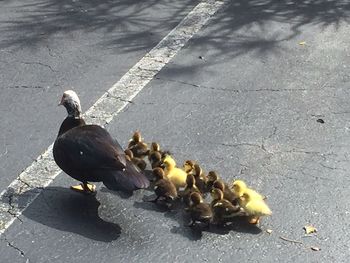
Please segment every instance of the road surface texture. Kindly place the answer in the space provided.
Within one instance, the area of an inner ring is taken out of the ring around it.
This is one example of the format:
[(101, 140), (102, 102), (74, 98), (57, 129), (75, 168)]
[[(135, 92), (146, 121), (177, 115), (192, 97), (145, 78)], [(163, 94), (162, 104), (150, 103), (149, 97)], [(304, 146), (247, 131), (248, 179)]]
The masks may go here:
[[(346, 262), (350, 251), (349, 217), (350, 123), (350, 70), (350, 3), (346, 1), (321, 1), (235, 0), (227, 2), (187, 44), (113, 120), (106, 128), (125, 146), (133, 130), (140, 129), (147, 141), (157, 140), (164, 148), (171, 150), (180, 164), (188, 158), (197, 160), (205, 170), (216, 170), (227, 182), (240, 177), (265, 195), (274, 215), (263, 220), (259, 229), (239, 222), (227, 228), (212, 227), (208, 230), (187, 227), (188, 217), (181, 209), (168, 210), (143, 200), (153, 196), (150, 190), (138, 191), (129, 199), (101, 187), (95, 198), (69, 191), (69, 185), (76, 182), (64, 174), (59, 175), (0, 237), (0, 262), (230, 262)], [(3, 1), (0, 13), (1, 120), (0, 189), (4, 189), (54, 141), (65, 112), (56, 106), (63, 91), (73, 86), (80, 96), (84, 111), (88, 108), (182, 20), (199, 3), (195, 1), (79, 1), (34, 0), (30, 1)], [(312, 223), (318, 230), (317, 234), (305, 237), (303, 227)]]

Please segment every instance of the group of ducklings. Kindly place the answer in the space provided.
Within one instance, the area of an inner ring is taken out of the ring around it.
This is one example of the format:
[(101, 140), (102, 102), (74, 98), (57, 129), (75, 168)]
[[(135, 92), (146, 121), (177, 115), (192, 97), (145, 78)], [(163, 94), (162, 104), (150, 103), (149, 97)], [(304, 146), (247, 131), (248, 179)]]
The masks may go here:
[[(157, 202), (161, 200), (169, 204), (178, 199), (182, 200), (185, 206), (185, 211), (190, 212), (191, 220), (189, 226), (193, 226), (197, 223), (203, 223), (208, 226), (212, 224), (222, 225), (227, 223), (237, 216), (245, 216), (250, 224), (258, 224), (261, 217), (273, 214), (265, 201), (265, 197), (247, 186), (245, 182), (241, 180), (234, 180), (230, 186), (223, 181), (215, 171), (211, 171), (205, 174), (199, 164), (192, 160), (185, 161), (182, 168), (178, 167), (174, 158), (169, 152), (161, 150), (158, 143), (153, 142), (150, 147), (143, 140), (140, 132), (136, 131), (133, 135), (125, 152), (127, 157), (142, 170), (146, 169), (147, 164), (144, 158), (147, 157), (151, 165), (154, 178), (154, 191), (157, 197), (151, 202)], [(207, 193), (210, 193), (212, 203), (208, 203), (204, 200)]]

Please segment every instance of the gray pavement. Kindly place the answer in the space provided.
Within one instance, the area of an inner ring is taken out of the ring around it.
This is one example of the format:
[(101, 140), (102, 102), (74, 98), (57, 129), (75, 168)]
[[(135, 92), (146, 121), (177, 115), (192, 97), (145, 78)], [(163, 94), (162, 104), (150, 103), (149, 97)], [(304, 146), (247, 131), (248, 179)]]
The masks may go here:
[[(346, 262), (349, 251), (349, 223), (346, 219), (350, 213), (349, 192), (349, 105), (349, 28), (350, 4), (346, 1), (302, 1), (297, 4), (270, 0), (266, 1), (233, 1), (220, 11), (157, 76), (107, 127), (125, 145), (132, 131), (140, 128), (147, 140), (157, 140), (166, 148), (172, 151), (179, 163), (189, 158), (198, 160), (206, 170), (216, 170), (228, 181), (238, 178), (244, 179), (268, 197), (268, 202), (274, 214), (262, 221), (260, 229), (239, 223), (227, 228), (214, 227), (207, 231), (185, 227), (189, 217), (180, 210), (168, 211), (142, 200), (153, 194), (148, 190), (136, 192), (133, 197), (126, 199), (101, 187), (95, 199), (71, 192), (67, 187), (74, 181), (62, 174), (34, 201), (15, 224), (8, 229), (0, 239), (0, 253), (2, 262), (190, 262), (214, 261), (227, 262)], [(82, 71), (78, 74), (76, 64), (67, 62), (66, 67), (51, 76), (72, 76), (54, 88), (49, 75), (44, 77), (39, 71), (28, 72), (31, 66), (11, 63), (14, 72), (19, 67), (24, 73), (17, 75), (27, 79), (11, 83), (5, 68), (1, 93), (1, 109), (7, 112), (10, 107), (13, 116), (5, 114), (4, 138), (16, 138), (16, 143), (8, 146), (8, 153), (0, 158), (2, 179), (0, 184), (3, 188), (53, 140), (65, 112), (53, 106), (66, 85), (74, 85), (81, 96), (84, 109), (88, 108), (100, 94), (161, 39), (181, 18), (173, 15), (179, 12), (184, 15), (192, 8), (184, 2), (161, 2), (158, 11), (153, 5), (142, 9), (154, 23), (149, 25), (150, 30), (160, 29), (155, 42), (127, 52), (121, 47), (108, 49), (98, 37), (75, 61), (85, 61)], [(55, 34), (61, 34), (63, 43), (73, 33), (82, 36), (75, 43), (77, 50), (88, 41), (86, 25), (79, 20), (74, 22), (68, 19), (68, 23), (74, 30), (56, 32), (48, 38), (55, 44)], [(43, 43), (34, 39), (31, 45), (10, 44), (21, 48), (13, 52), (19, 61), (23, 49), (33, 56), (32, 48), (44, 51)], [(302, 227), (309, 223), (318, 227), (317, 235), (305, 238)], [(91, 34), (103, 34), (113, 39), (113, 33), (108, 33), (108, 26), (102, 23), (100, 28), (91, 27)], [(5, 86), (22, 84), (53, 87), (40, 89), (13, 89)], [(132, 11), (131, 2), (125, 1), (123, 12)], [(281, 240), (280, 236), (304, 242), (299, 244)], [(135, 43), (144, 38), (142, 34), (135, 36)], [(310, 246), (320, 247), (321, 251), (311, 251)], [(9, 34), (15, 34), (15, 28), (10, 27)], [(141, 8), (135, 0), (133, 8)], [(4, 49), (11, 49), (3, 40)], [(50, 63), (42, 56), (42, 63)], [(266, 233), (267, 228), (274, 231), (270, 234)], [(316, 119), (323, 119), (325, 123), (319, 123)], [(115, 46), (120, 41), (115, 37)], [(95, 63), (101, 66), (94, 70)]]

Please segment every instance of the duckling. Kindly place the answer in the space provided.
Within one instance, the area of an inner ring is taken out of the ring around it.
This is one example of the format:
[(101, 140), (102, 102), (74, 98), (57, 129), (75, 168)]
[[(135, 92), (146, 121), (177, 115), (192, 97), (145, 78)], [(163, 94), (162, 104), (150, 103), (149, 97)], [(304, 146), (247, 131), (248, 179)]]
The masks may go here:
[(160, 151), (160, 145), (157, 143), (156, 142), (152, 142), (148, 153), (148, 158), (151, 164), (153, 157), (154, 159), (154, 154), (157, 153), (161, 154)]
[(213, 188), (217, 188), (221, 190), (224, 194), (224, 199), (228, 200), (229, 201), (234, 205), (238, 205), (238, 197), (234, 192), (230, 190), (229, 186), (221, 180), (215, 180), (213, 184)]
[(154, 142), (152, 142), (148, 153), (148, 157), (150, 162), (151, 162), (152, 157), (154, 153), (159, 152), (161, 154), (161, 158), (164, 159), (167, 155), (171, 155), (170, 151), (164, 150), (163, 151), (160, 149), (160, 145), (158, 143)]
[(186, 185), (186, 183), (187, 175), (185, 171), (177, 167), (176, 168), (176, 163), (174, 159), (169, 155), (165, 157), (165, 158), (163, 161), (163, 166), (164, 164), (165, 168), (164, 170), (166, 175), (171, 182), (173, 182), (177, 189), (178, 189), (181, 187), (185, 187)]
[(156, 199), (152, 200), (152, 202), (157, 202), (159, 198), (163, 198), (168, 202), (174, 201), (177, 197), (178, 196), (176, 187), (175, 186), (168, 178), (167, 180), (165, 173), (163, 169), (158, 167), (158, 168), (153, 169), (153, 173), (155, 177), (155, 180), (154, 191), (157, 196)]
[(232, 203), (225, 199), (224, 200), (224, 195), (222, 191), (221, 190), (217, 188), (213, 188), (210, 193), (211, 193), (212, 199), (211, 206), (213, 214), (213, 222), (217, 224), (224, 224), (230, 221), (230, 219), (231, 219), (236, 216), (241, 215), (241, 210), (239, 206), (233, 206)]
[(191, 221), (189, 225), (190, 226), (194, 226), (196, 222), (201, 222), (206, 223), (208, 227), (213, 216), (213, 214), (211, 208), (209, 204), (204, 202), (202, 197), (200, 193), (198, 192), (194, 192), (190, 194), (190, 199), (192, 203), (189, 209), (189, 210), (191, 217)]
[(156, 142), (152, 142), (151, 144), (150, 151), (155, 151), (160, 152), (161, 150), (160, 149), (160, 145)]
[(137, 143), (142, 142), (142, 139), (140, 131), (135, 131), (132, 137), (129, 141), (128, 146), (127, 148), (131, 148), (137, 144)]
[(254, 192), (249, 191), (245, 191), (242, 195), (239, 200), (240, 201), (240, 205), (248, 216), (249, 216), (249, 222), (252, 224), (258, 224), (261, 216), (268, 216), (272, 214), (271, 210), (270, 209), (263, 199), (260, 198), (254, 194)]
[(155, 151), (151, 153), (150, 153), (148, 157), (151, 165), (152, 169), (159, 167), (161, 167), (162, 163), (162, 157), (160, 152)]
[(197, 164), (194, 164), (194, 175), (197, 188), (199, 189), (201, 193), (205, 193), (208, 191), (207, 184), (208, 179), (204, 173), (201, 167), (196, 163)]
[(195, 183), (195, 179), (193, 175), (189, 174), (188, 173), (186, 180), (186, 186), (182, 194), (183, 200), (185, 205), (188, 207), (190, 206), (190, 195), (194, 192), (200, 192), (198, 188), (196, 187)]
[(129, 149), (133, 152), (134, 156), (138, 158), (143, 158), (147, 156), (149, 152), (148, 146), (147, 143), (143, 142), (139, 142), (134, 145), (131, 147), (127, 149)]
[(133, 152), (129, 149), (127, 149), (124, 151), (126, 155), (127, 160), (128, 159), (138, 167), (141, 171), (145, 170), (147, 165), (145, 161), (144, 160), (140, 158), (134, 157)]
[(183, 170), (188, 174), (193, 172), (194, 170), (195, 161), (191, 160), (186, 160), (183, 165)]
[(232, 185), (231, 189), (237, 197), (241, 197), (243, 194), (244, 193), (248, 191), (250, 192), (250, 196), (255, 199), (261, 199), (263, 200), (267, 198), (252, 189), (249, 188), (243, 180), (235, 180)]
[(219, 179), (219, 175), (214, 171), (210, 171), (207, 176), (207, 181), (206, 186), (209, 192), (212, 189), (213, 185), (214, 182)]

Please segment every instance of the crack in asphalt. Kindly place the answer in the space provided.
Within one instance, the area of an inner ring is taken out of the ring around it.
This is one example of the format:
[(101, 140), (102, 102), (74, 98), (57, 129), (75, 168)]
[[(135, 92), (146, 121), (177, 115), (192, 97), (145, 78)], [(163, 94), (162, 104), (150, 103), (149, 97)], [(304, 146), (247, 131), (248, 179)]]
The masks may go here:
[[(19, 254), (23, 257), (25, 257), (25, 252), (21, 249), (15, 245), (14, 246), (13, 242), (9, 241), (7, 237), (6, 238), (5, 234), (3, 239), (7, 244), (8, 246), (12, 248), (19, 253), (21, 253)], [(29, 262), (29, 260), (27, 257), (27, 262)]]
[(223, 146), (234, 147), (248, 146), (249, 147), (255, 147), (269, 154), (273, 154), (271, 153), (270, 152), (266, 150), (266, 148), (263, 143), (261, 145), (252, 143), (248, 143), (245, 142), (241, 143), (237, 143), (233, 144), (225, 143), (216, 143)]
[(273, 88), (267, 89), (249, 89), (245, 90), (235, 89), (231, 89), (223, 88), (213, 87), (202, 85), (191, 83), (183, 81), (165, 78), (157, 77), (154, 78), (158, 80), (159, 80), (172, 82), (187, 85), (193, 87), (195, 87), (205, 89), (215, 90), (229, 92), (236, 93), (240, 93), (259, 92), (282, 92), (301, 91), (310, 91), (314, 89), (298, 88), (300, 89), (271, 89)]
[(3, 87), (1, 88), (14, 89), (21, 89), (19, 88), (26, 89), (44, 89), (46, 88), (42, 86), (38, 86), (32, 85), (34, 86), (26, 85), (14, 85), (16, 86), (11, 86)]
[(115, 96), (110, 93), (107, 91), (107, 97), (115, 98), (116, 99), (120, 101), (129, 103), (133, 104), (134, 102), (130, 100), (124, 99), (123, 98), (119, 96)]
[(27, 65), (38, 65), (43, 66), (48, 68), (53, 72), (58, 72), (57, 70), (53, 69), (50, 65), (40, 62), (35, 62), (21, 61), (20, 63)]

